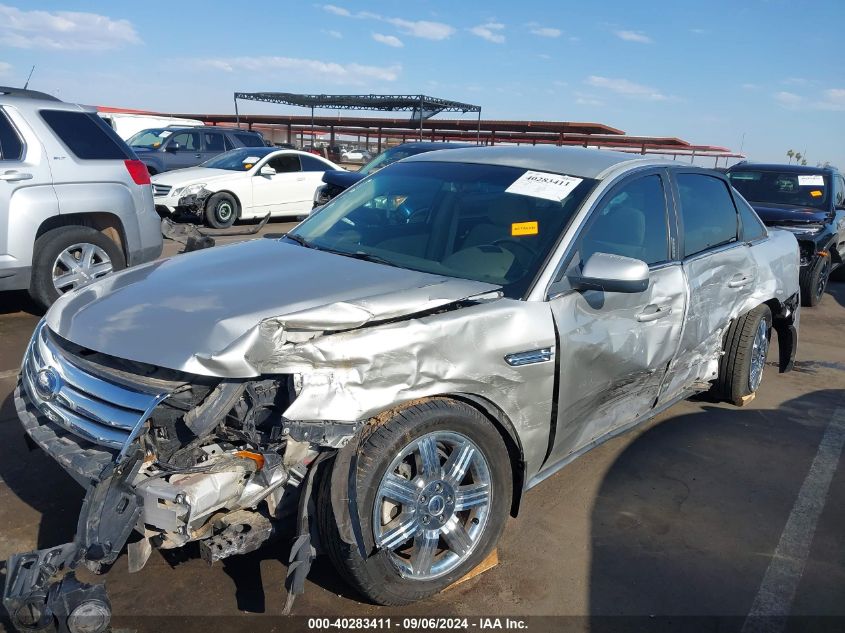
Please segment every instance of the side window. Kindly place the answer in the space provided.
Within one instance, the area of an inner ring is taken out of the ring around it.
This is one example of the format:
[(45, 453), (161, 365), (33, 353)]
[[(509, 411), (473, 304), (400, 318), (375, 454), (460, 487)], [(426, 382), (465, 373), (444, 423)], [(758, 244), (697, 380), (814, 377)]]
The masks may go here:
[(171, 140), (169, 144), (178, 143), (180, 147), (180, 150), (189, 151), (199, 151), (201, 147), (200, 142), (200, 136), (198, 132), (186, 132), (175, 135)]
[(0, 111), (0, 160), (21, 160), (23, 153), (23, 143), (11, 123), (7, 118), (5, 114)]
[(601, 252), (639, 259), (651, 265), (667, 261), (669, 256), (668, 224), (663, 182), (661, 177), (657, 174), (639, 178), (623, 185), (612, 192), (610, 199), (604, 200), (590, 216), (586, 230), (580, 236), (576, 254), (568, 268), (572, 270), (573, 266), (581, 267), (594, 253)]
[(234, 136), (241, 142), (243, 146), (248, 147), (261, 147), (265, 145), (258, 136), (254, 134), (236, 133)]
[(229, 137), (230, 136), (224, 135), (225, 151), (233, 150), (236, 146), (235, 145)]
[(845, 179), (842, 175), (838, 175), (836, 179), (838, 184), (837, 187), (838, 191), (837, 192), (835, 201), (835, 205), (840, 208), (845, 207)]
[(40, 114), (46, 123), (76, 157), (83, 160), (128, 159), (132, 157), (126, 145), (117, 135), (98, 115), (89, 112), (56, 110), (41, 110)]
[(334, 168), (322, 161), (312, 156), (299, 156), (303, 171), (317, 171), (321, 172), (334, 170)]
[(737, 240), (738, 214), (726, 185), (721, 179), (703, 174), (681, 174), (677, 177), (683, 226), (684, 256), (690, 256), (713, 247), (732, 242)]
[(225, 151), (224, 138), (222, 134), (214, 132), (210, 133), (203, 133), (205, 145), (205, 151), (212, 152), (221, 152)]
[(753, 209), (744, 199), (737, 195), (734, 196), (738, 207), (740, 220), (742, 225), (742, 241), (752, 241), (766, 236), (766, 228)]
[(297, 172), (301, 170), (299, 157), (294, 154), (283, 154), (270, 159), (267, 164), (275, 169), (277, 173), (282, 173)]

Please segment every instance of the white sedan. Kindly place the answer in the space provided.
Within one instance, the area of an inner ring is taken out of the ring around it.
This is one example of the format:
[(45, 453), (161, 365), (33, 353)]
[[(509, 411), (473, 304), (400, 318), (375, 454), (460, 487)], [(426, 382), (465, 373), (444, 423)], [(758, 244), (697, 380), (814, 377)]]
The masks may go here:
[(318, 156), (294, 150), (265, 147), (236, 149), (221, 154), (197, 167), (172, 171), (156, 175), (151, 178), (156, 209), (165, 214), (188, 213), (194, 214), (214, 229), (230, 227), (235, 220), (265, 217), (268, 212), (274, 216), (292, 216), (307, 215), (311, 211), (315, 189), (321, 185), (324, 171), (343, 170), (339, 166)]
[(372, 157), (370, 153), (366, 150), (360, 149), (349, 149), (341, 153), (341, 160), (345, 162), (364, 162), (369, 161)]

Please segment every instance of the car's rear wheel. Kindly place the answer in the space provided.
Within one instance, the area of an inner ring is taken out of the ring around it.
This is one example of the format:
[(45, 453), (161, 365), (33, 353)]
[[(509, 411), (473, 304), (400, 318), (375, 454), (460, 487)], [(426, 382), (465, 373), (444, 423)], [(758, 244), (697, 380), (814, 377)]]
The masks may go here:
[(210, 197), (206, 204), (205, 218), (208, 225), (213, 228), (221, 229), (231, 227), (237, 218), (238, 214), (238, 204), (234, 197), (226, 193), (218, 193)]
[(736, 319), (729, 328), (724, 339), (723, 355), (720, 361), (718, 378), (713, 388), (717, 396), (738, 405), (743, 404), (747, 397), (757, 392), (761, 383), (768, 353), (771, 336), (772, 315), (768, 305), (761, 305)]
[(459, 579), (481, 562), (495, 545), (502, 531), (511, 501), (512, 489), (511, 467), (506, 449), (498, 432), (487, 418), (468, 405), (445, 399), (435, 399), (403, 409), (368, 436), (359, 448), (357, 473), (358, 517), (363, 533), (376, 548), (366, 557), (362, 557), (358, 548), (341, 540), (331, 511), (329, 476), (324, 479), (318, 504), (321, 539), (337, 569), (366, 597), (380, 604), (402, 605), (428, 597)]
[(824, 295), (830, 275), (831, 269), (831, 256), (826, 252), (824, 255), (818, 257), (815, 265), (802, 270), (800, 274), (800, 288), (802, 305), (808, 307), (814, 307), (820, 303)]
[(117, 244), (102, 233), (90, 227), (76, 226), (64, 226), (52, 230), (39, 237), (35, 243), (32, 273), (30, 287), (30, 294), (35, 301), (46, 309), (62, 294), (77, 289), (110, 273), (125, 268), (126, 262), (123, 253)]

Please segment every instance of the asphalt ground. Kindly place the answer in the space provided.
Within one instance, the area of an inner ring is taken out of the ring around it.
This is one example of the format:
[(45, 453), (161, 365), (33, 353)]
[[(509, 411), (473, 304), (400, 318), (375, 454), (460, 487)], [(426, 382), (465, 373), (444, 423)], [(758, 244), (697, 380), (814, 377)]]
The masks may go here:
[[(757, 398), (743, 408), (698, 399), (682, 402), (639, 429), (601, 445), (526, 494), (519, 518), (509, 519), (499, 546), (499, 565), (422, 603), (401, 609), (370, 605), (340, 580), (327, 559), (319, 557), (289, 620), (282, 617), (288, 545), (281, 544), (207, 567), (194, 548), (166, 554), (155, 552), (141, 573), (128, 574), (124, 554), (105, 576), (118, 629), (127, 631), (196, 630), (337, 630), (305, 617), (383, 618), (375, 628), (414, 629), (425, 623), (404, 618), (420, 616), (468, 616), (470, 629), (497, 625), (478, 617), (512, 617), (530, 630), (708, 630), (845, 630), (845, 472), (841, 458), (845, 423), (845, 283), (832, 283), (820, 307), (802, 311), (799, 350), (795, 371), (781, 375), (770, 360)], [(11, 397), (24, 348), (40, 315), (24, 293), (0, 293), (0, 562), (12, 554), (67, 542), (73, 537), (83, 492), (47, 455), (27, 450)], [(293, 224), (270, 223), (261, 234), (283, 233)], [(787, 620), (748, 618), (748, 614), (790, 616)], [(168, 241), (164, 255), (174, 255), (178, 245)], [(350, 621), (330, 624), (364, 625), (367, 621)], [(245, 238), (220, 238), (219, 245)], [(0, 615), (0, 629), (10, 626)]]

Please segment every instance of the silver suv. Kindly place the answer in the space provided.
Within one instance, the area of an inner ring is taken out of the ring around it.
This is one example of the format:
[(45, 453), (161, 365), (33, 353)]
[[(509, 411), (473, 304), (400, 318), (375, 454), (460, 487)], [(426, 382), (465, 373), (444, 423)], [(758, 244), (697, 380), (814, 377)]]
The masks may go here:
[(77, 105), (65, 103), (39, 92), (0, 87), (0, 291), (27, 289), (35, 301), (45, 307), (64, 293), (80, 287), (113, 271), (153, 260), (160, 255), (162, 247), (159, 216), (155, 213), (148, 171), (120, 138), (93, 112)]
[(781, 371), (790, 369), (797, 342), (799, 249), (792, 233), (766, 227), (720, 173), (672, 162), (578, 148), (502, 147), (427, 152), (393, 164), (351, 187), (281, 239), (263, 239), (186, 255), (124, 272), (59, 300), (35, 330), (15, 394), (16, 409), (29, 437), (88, 489), (75, 542), (12, 557), (7, 565), (5, 605), (14, 614), (86, 612), (108, 617), (103, 587), (80, 588), (71, 580), (50, 591), (47, 572), (82, 565), (101, 570), (116, 561), (133, 530), (137, 533), (128, 550), (129, 569), (141, 569), (153, 548), (177, 548), (195, 540), (208, 562), (251, 551), (292, 525), (298, 534), (288, 571), (289, 597), (301, 591), (315, 548), (328, 554), (343, 576), (375, 603), (402, 604), (425, 598), (460, 578), (488, 555), (524, 492), (601, 442), (633, 428), (689, 395), (710, 389), (715, 397), (742, 404), (760, 385), (773, 330), (778, 336)]

